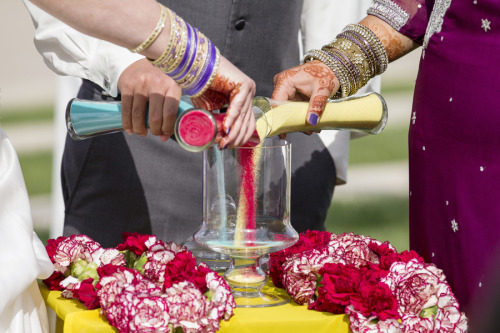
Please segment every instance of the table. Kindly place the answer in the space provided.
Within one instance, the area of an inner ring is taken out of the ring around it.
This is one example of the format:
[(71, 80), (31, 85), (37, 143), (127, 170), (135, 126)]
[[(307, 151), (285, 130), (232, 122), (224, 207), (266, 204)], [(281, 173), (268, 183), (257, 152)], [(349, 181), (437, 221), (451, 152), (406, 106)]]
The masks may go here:
[[(349, 320), (347, 316), (309, 310), (304, 305), (298, 305), (292, 301), (288, 304), (273, 307), (261, 308), (235, 308), (233, 317), (228, 321), (221, 321), (220, 333), (289, 333), (300, 332), (329, 333), (349, 333)], [(117, 332), (100, 313), (100, 309), (86, 310), (84, 305), (77, 300), (61, 298), (61, 291), (52, 291), (40, 282), (40, 290), (47, 306), (54, 310), (58, 317), (56, 332), (61, 333), (112, 333)], [(265, 288), (273, 288), (277, 292), (285, 292), (268, 284)]]

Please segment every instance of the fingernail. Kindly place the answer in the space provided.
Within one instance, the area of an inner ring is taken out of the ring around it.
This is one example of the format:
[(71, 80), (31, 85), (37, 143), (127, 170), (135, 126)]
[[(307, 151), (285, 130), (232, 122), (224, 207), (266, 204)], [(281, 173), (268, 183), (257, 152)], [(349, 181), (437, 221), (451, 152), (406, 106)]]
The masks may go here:
[(228, 135), (231, 129), (231, 127), (229, 127), (226, 131), (226, 135)]
[(318, 122), (319, 117), (318, 116), (317, 114), (312, 113), (309, 118), (309, 123), (314, 126), (316, 126)]
[(126, 129), (125, 131), (128, 135), (132, 135), (133, 133), (134, 132), (130, 129)]

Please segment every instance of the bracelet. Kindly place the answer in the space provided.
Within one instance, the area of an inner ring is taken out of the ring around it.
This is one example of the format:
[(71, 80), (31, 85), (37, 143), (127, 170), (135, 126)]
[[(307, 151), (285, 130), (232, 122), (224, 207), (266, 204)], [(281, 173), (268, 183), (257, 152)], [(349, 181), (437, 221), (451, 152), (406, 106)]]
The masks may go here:
[(170, 40), (164, 52), (155, 60), (150, 60), (152, 64), (174, 79), (183, 89), (188, 96), (199, 96), (205, 92), (212, 82), (216, 74), (220, 57), (219, 50), (197, 29), (190, 25), (172, 11), (169, 10), (170, 20)]
[(332, 97), (334, 98), (345, 97), (350, 95), (352, 90), (351, 83), (354, 81), (349, 78), (349, 74), (340, 61), (337, 57), (326, 54), (323, 50), (312, 50), (305, 53), (304, 63), (316, 59), (322, 61), (326, 65), (334, 72), (340, 83), (340, 88), (338, 92)]
[(351, 24), (344, 28), (342, 32), (329, 44), (323, 46), (321, 50), (312, 50), (307, 52), (304, 59), (305, 62), (315, 59), (321, 61), (325, 64), (334, 72), (340, 83), (340, 88), (332, 98), (345, 97), (355, 94), (362, 87), (373, 77), (382, 73), (386, 70), (388, 63), (388, 57), (383, 45), (376, 35), (368, 28), (360, 24)]
[(143, 51), (149, 47), (158, 37), (163, 29), (164, 28), (167, 15), (167, 11), (166, 7), (159, 3), (161, 11), (160, 18), (155, 28), (151, 34), (145, 41), (135, 48), (134, 49), (130, 49), (130, 51), (134, 53), (138, 53)]

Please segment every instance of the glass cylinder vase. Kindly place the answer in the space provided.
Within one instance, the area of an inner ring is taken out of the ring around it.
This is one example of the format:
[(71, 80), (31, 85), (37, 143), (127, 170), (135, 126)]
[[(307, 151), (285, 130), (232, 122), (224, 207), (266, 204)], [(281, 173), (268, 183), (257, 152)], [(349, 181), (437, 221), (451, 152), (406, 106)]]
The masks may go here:
[(290, 142), (274, 137), (264, 140), (261, 145), (254, 147), (245, 147), (223, 150), (212, 148), (204, 151), (203, 168), (203, 223), (200, 229), (194, 236), (195, 241), (212, 250), (229, 255), (231, 259), (231, 267), (225, 272), (225, 277), (232, 289), (237, 305), (244, 307), (257, 307), (277, 305), (289, 302), (288, 298), (283, 298), (279, 295), (267, 295), (261, 291), (267, 280), (267, 274), (259, 267), (259, 260), (262, 256), (292, 246), (298, 239), (298, 235), (291, 225), (290, 220), (291, 149)]

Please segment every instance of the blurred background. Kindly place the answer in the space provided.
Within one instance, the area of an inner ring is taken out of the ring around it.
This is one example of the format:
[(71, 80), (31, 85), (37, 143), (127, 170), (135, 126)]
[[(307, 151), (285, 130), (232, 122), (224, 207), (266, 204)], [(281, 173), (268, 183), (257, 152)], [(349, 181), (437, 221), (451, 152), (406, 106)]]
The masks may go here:
[[(53, 222), (61, 219), (63, 212), (58, 181), (61, 145), (54, 145), (64, 134), (64, 117), (60, 114), (54, 115), (55, 99), (58, 91), (69, 87), (73, 82), (60, 78), (49, 70), (36, 50), (33, 43), (34, 28), (30, 17), (21, 0), (1, 0), (0, 5), (0, 39), (2, 47), (0, 66), (0, 125), (10, 138), (18, 154), (29, 195), (35, 230), (44, 243), (51, 236), (50, 227)], [(408, 249), (408, 175), (407, 136), (411, 110), (412, 95), (420, 54), (419, 50), (393, 63), (382, 77), (382, 94), (386, 100), (389, 110), (389, 121), (383, 132), (375, 136), (368, 136), (351, 141), (348, 183), (336, 188), (327, 223), (328, 230), (336, 233), (351, 232), (373, 237), (381, 241), (389, 241), (400, 251)]]

